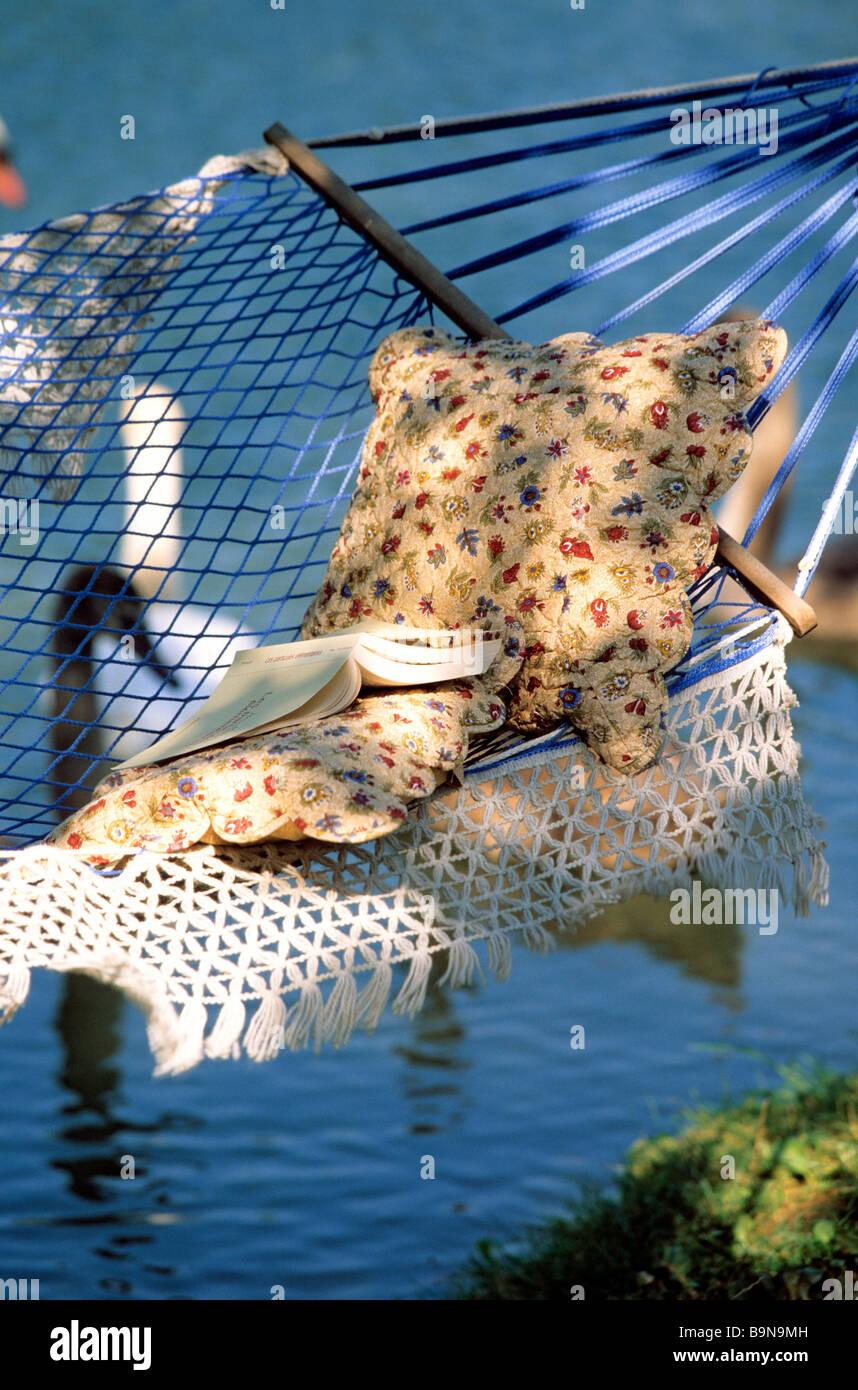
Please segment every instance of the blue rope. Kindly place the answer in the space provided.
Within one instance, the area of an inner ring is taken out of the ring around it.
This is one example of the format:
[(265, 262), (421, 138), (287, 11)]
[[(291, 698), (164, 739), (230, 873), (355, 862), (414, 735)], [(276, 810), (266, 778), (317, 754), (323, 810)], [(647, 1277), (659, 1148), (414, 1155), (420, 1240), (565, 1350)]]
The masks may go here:
[(831, 114), (824, 130), (823, 134), (827, 133), (840, 110), (847, 102), (858, 81), (858, 73), (856, 73), (843, 93), (837, 106)]
[[(856, 260), (816, 318), (788, 354), (773, 381), (755, 400), (747, 413), (748, 424), (754, 429), (797, 374), (819, 340), (838, 314), (858, 282), (858, 258)], [(762, 316), (768, 318), (773, 317), (768, 306)]]
[[(858, 186), (857, 176), (812, 213), (796, 228), (738, 277), (688, 322), (682, 331), (691, 334), (719, 320), (720, 313), (746, 294), (747, 290), (779, 262), (792, 253), (826, 222), (844, 203), (853, 198)], [(809, 273), (797, 275), (776, 302), (772, 318), (779, 321), (783, 308), (791, 302), (819, 269), (853, 236), (858, 225), (854, 213), (804, 268)], [(801, 196), (811, 189), (811, 184), (799, 191)], [(813, 182), (817, 187), (823, 180)], [(784, 205), (796, 200), (785, 200)], [(849, 165), (851, 158), (843, 163)]]
[[(673, 146), (668, 149), (589, 172), (571, 179), (560, 181), (530, 190), (410, 224), (403, 229), (403, 234), (409, 236), (508, 210), (515, 207), (557, 196), (563, 193), (612, 182), (666, 162), (678, 161), (707, 152), (703, 146)], [(783, 127), (798, 125), (819, 117), (810, 118), (803, 112), (797, 112), (782, 123)], [(663, 119), (645, 123), (647, 133), (657, 132), (664, 134), (666, 127)], [(641, 133), (645, 127), (638, 127), (634, 133)], [(570, 146), (576, 142), (564, 142)]]
[[(759, 504), (741, 543), (746, 546), (752, 541), (775, 498), (780, 492), (818, 427), (840, 386), (854, 363), (858, 347), (858, 332), (849, 341), (812, 408), (802, 423), (789, 449)], [(796, 348), (806, 344), (805, 356), (821, 332), (823, 315), (819, 315)], [(819, 558), (818, 554), (807, 576), (808, 584)], [(805, 555), (811, 554), (817, 532), (815, 532)], [(842, 307), (845, 297), (837, 306)]]
[[(826, 222), (858, 190), (858, 176), (813, 212), (795, 229), (788, 234), (722, 291), (680, 330), (690, 335), (718, 321), (720, 314), (730, 306), (773, 266), (796, 249)], [(851, 153), (818, 178), (807, 183), (722, 240), (653, 289), (610, 317), (595, 330), (596, 336), (601, 337), (608, 331), (732, 248), (764, 228), (778, 216), (853, 164), (854, 160)]]
[[(651, 254), (666, 246), (748, 206), (797, 176), (815, 168), (854, 145), (854, 133), (850, 129), (833, 141), (733, 191), (618, 250), (508, 311), (496, 316), (498, 322), (504, 323), (544, 305)], [(653, 191), (634, 195), (595, 213), (586, 215), (560, 229), (516, 246), (511, 253), (497, 253), (458, 269), (457, 276), (474, 273), (553, 244), (570, 236), (580, 236), (593, 229), (726, 177), (749, 164), (755, 156), (739, 155), (719, 162), (714, 169), (704, 169), (668, 182)]]
[[(715, 162), (706, 167), (678, 175), (651, 188), (634, 194), (547, 232), (468, 262), (448, 272), (450, 278), (455, 280), (493, 268), (545, 249), (571, 236), (580, 236), (720, 181), (756, 163), (759, 158), (756, 149), (750, 148)], [(791, 133), (779, 143), (778, 154), (803, 146), (816, 137), (803, 129)], [(836, 140), (824, 148), (833, 155), (850, 146), (848, 131)], [(842, 117), (840, 123), (852, 127), (856, 118), (854, 114), (849, 117)], [(810, 121), (811, 125), (823, 124), (820, 118)], [(779, 170), (780, 182), (784, 181), (783, 170)], [(819, 152), (813, 157), (820, 163)]]
[[(487, 116), (444, 119), (435, 122), (435, 138), (487, 133), (553, 123), (593, 116), (601, 117), (632, 110), (640, 110), (654, 106), (675, 105), (679, 100), (727, 98), (731, 93), (741, 91), (748, 78), (743, 76), (723, 84), (648, 90), (616, 96), (594, 98), (573, 103), (557, 103), (536, 108)], [(309, 141), (312, 148), (371, 146), (412, 141), (420, 135), (420, 124), (385, 129), (373, 128), (367, 131), (345, 133)], [(793, 95), (793, 87), (815, 82), (826, 88), (842, 86), (858, 68), (858, 61), (847, 60), (836, 64), (813, 65), (782, 74), (789, 95)], [(758, 85), (765, 85), (765, 74), (773, 70), (767, 67), (752, 82), (751, 92)]]
[[(799, 566), (799, 573), (795, 588), (800, 597), (804, 595), (815, 572), (841, 506), (845, 492), (858, 467), (858, 428), (856, 428), (835, 482), (831, 495), (823, 510), (819, 521)], [(841, 360), (848, 356), (850, 366), (858, 355), (858, 331), (855, 332)]]
[(772, 301), (767, 310), (769, 317), (779, 318), (811, 281), (820, 270), (842, 246), (846, 245), (854, 233), (855, 221), (854, 213), (811, 259), (791, 280), (781, 293)]
[[(502, 166), (509, 164), (597, 147), (665, 131), (666, 125), (664, 114), (646, 120), (535, 145), (515, 148), (435, 165), (412, 168), (400, 173), (354, 182), (353, 187), (361, 193), (429, 181)], [(746, 101), (742, 103), (743, 109), (755, 109), (764, 105), (777, 105), (779, 101), (792, 100), (798, 95), (785, 88), (783, 92), (769, 93), (749, 105)], [(411, 225), (411, 232), (460, 221), (464, 214), (454, 212), (440, 219)], [(806, 91), (830, 91), (830, 84), (821, 82), (807, 86)], [(678, 157), (689, 152), (685, 147), (677, 147), (670, 152)], [(828, 110), (829, 106), (822, 105), (808, 108), (816, 114)], [(809, 119), (801, 112), (796, 112), (789, 120)]]
[[(754, 79), (740, 104), (743, 108), (750, 103), (758, 88), (765, 78), (767, 74), (776, 70), (775, 66), (768, 66), (762, 70)], [(766, 98), (774, 104), (774, 99), (770, 97)]]

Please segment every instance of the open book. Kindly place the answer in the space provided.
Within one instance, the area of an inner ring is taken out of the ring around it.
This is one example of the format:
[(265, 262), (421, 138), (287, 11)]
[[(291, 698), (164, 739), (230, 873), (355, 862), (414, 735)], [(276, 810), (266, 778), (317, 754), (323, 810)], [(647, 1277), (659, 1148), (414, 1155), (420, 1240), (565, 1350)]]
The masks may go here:
[(396, 687), (430, 684), (484, 673), (502, 648), (502, 640), (480, 630), (438, 630), (411, 628), (371, 620), (321, 638), (239, 651), (217, 689), (185, 723), (118, 767), (132, 768), (172, 759), (233, 739), (258, 735), (316, 721), (349, 707), (364, 686)]

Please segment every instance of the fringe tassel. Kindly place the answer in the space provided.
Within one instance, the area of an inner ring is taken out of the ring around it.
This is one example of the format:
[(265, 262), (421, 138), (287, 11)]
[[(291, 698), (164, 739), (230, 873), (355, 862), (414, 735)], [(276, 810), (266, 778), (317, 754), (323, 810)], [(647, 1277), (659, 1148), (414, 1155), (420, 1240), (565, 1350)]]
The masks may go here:
[(302, 985), (299, 1000), (292, 1010), (288, 1025), (284, 1032), (282, 1045), (293, 1051), (298, 1050), (307, 1044), (314, 1026), (317, 1025), (317, 1045), (320, 1040), (320, 1025), (322, 1021), (323, 996), (318, 984), (307, 982)]
[(794, 910), (797, 916), (806, 918), (810, 917), (810, 901), (808, 891), (808, 877), (803, 855), (799, 854), (793, 862), (794, 877), (793, 882), (793, 902)]
[(456, 937), (449, 950), (447, 965), (439, 983), (449, 983), (451, 987), (465, 987), (472, 984), (476, 974), (482, 983), (486, 983), (477, 952), (463, 937)]
[(227, 999), (220, 1009), (217, 1019), (210, 1035), (206, 1040), (205, 1047), (206, 1056), (210, 1058), (236, 1059), (240, 1057), (241, 1051), (240, 1039), (246, 1022), (246, 1009), (240, 997), (236, 995)]
[(692, 882), (695, 877), (700, 879), (703, 883), (714, 884), (724, 881), (724, 873), (725, 855), (723, 850), (711, 849), (699, 855), (696, 865), (696, 872), (691, 875)]
[(375, 967), (366, 986), (359, 994), (355, 1009), (355, 1022), (360, 1024), (369, 1032), (374, 1031), (385, 1009), (392, 985), (392, 967), (385, 961)]
[(283, 1046), (287, 1013), (286, 1006), (280, 994), (269, 990), (263, 996), (247, 1028), (244, 1039), (244, 1049), (247, 1056), (253, 1061), (267, 1061), (277, 1055)]
[(811, 900), (816, 906), (824, 907), (828, 905), (829, 899), (829, 883), (830, 871), (828, 863), (824, 855), (824, 846), (815, 846), (809, 850), (810, 874), (808, 891)]
[(487, 967), (497, 981), (502, 982), (506, 981), (510, 978), (512, 965), (512, 950), (510, 938), (505, 935), (493, 934), (486, 937), (487, 949)]
[(31, 976), (29, 968), (19, 963), (11, 965), (0, 983), (0, 1025), (9, 1020), (26, 999), (30, 988)]
[(724, 859), (722, 872), (718, 881), (726, 887), (739, 888), (748, 877), (749, 865), (746, 859), (741, 845), (736, 844), (729, 850)]
[(319, 1032), (320, 1040), (331, 1041), (336, 1048), (348, 1041), (358, 1021), (357, 1005), (358, 993), (356, 981), (352, 973), (346, 971), (337, 978), (323, 1008)]
[(522, 926), (523, 939), (526, 946), (533, 951), (542, 954), (547, 954), (555, 948), (555, 943), (544, 927), (537, 923), (530, 922)]
[(393, 1013), (403, 1013), (414, 1016), (423, 1006), (432, 966), (432, 956), (429, 951), (419, 950), (412, 958), (408, 974), (393, 1003), (392, 1008)]
[(153, 1050), (160, 1059), (155, 1071), (156, 1076), (175, 1075), (192, 1068), (202, 1060), (205, 1054), (204, 1035), (208, 1019), (206, 1007), (202, 1002), (195, 1000), (184, 1005), (177, 1017), (172, 1009), (173, 1018), (168, 1022), (169, 1035), (163, 1033), (163, 1019), (154, 1023), (153, 1027), (161, 1039), (160, 1048), (153, 1043)]
[(153, 1073), (155, 1077), (174, 1074), (176, 1069), (173, 1065), (173, 1057), (180, 1052), (181, 1044), (181, 1036), (178, 1011), (165, 999), (155, 1004), (150, 1002), (145, 1006), (147, 1017), (147, 1038), (149, 1046), (156, 1063)]
[(783, 883), (782, 876), (779, 871), (779, 867), (771, 856), (766, 856), (759, 867), (758, 882), (759, 889), (770, 893), (777, 889), (779, 898), (783, 899)]

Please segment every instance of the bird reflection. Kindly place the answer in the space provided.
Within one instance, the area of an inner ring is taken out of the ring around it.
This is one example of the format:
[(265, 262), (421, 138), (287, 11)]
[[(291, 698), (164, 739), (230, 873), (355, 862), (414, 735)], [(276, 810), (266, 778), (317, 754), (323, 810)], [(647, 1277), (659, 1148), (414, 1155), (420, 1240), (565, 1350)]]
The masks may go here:
[[(121, 1200), (122, 1157), (129, 1149), (134, 1158), (134, 1180), (147, 1177), (134, 1136), (199, 1126), (197, 1118), (167, 1111), (147, 1125), (119, 1116), (121, 1072), (115, 1061), (121, 1042), (121, 1023), (124, 1001), (120, 991), (80, 973), (68, 974), (55, 1021), (63, 1049), (58, 1081), (67, 1098), (60, 1111), (64, 1121), (58, 1135), (64, 1146), (63, 1155), (52, 1162), (52, 1167), (66, 1175), (70, 1193), (90, 1208), (65, 1218), (65, 1224), (97, 1228), (101, 1233), (92, 1253), (112, 1266), (131, 1263), (160, 1278), (170, 1279), (176, 1274), (172, 1265), (140, 1264), (135, 1248), (155, 1245), (155, 1232), (139, 1229), (141, 1222), (163, 1224), (173, 1219), (169, 1193), (146, 1181), (144, 1204), (130, 1206)], [(96, 1282), (101, 1296), (133, 1297), (132, 1280), (113, 1272)]]
[(119, 991), (82, 974), (71, 974), (66, 978), (55, 1024), (62, 1044), (62, 1060), (58, 1078), (59, 1084), (72, 1097), (62, 1106), (62, 1114), (69, 1119), (61, 1131), (61, 1138), (80, 1148), (72, 1157), (57, 1159), (53, 1165), (68, 1175), (71, 1193), (86, 1201), (104, 1201), (105, 1197), (98, 1183), (99, 1178), (116, 1178), (119, 1172), (114, 1137), (128, 1125), (116, 1117), (112, 1107), (117, 1095), (120, 1074), (114, 1060), (120, 1045), (120, 1028), (123, 1000)]
[(396, 1046), (393, 1051), (404, 1063), (403, 1092), (412, 1114), (408, 1129), (412, 1135), (428, 1135), (446, 1132), (460, 1123), (469, 1107), (463, 1074), (471, 1068), (471, 1062), (462, 1054), (467, 1035), (456, 1014), (455, 998), (459, 991), (452, 992), (439, 983), (447, 964), (447, 952), (438, 952), (434, 960), (424, 1006), (412, 1023), (412, 1042)]

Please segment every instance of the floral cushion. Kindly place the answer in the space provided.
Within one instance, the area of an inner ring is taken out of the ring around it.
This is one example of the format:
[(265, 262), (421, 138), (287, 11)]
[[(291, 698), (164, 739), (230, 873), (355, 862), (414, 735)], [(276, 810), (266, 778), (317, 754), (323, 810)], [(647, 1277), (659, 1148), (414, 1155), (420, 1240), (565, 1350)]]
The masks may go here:
[(511, 681), (511, 718), (520, 729), (543, 729), (568, 717), (609, 765), (631, 772), (648, 764), (659, 751), (666, 692), (663, 674), (678, 663), (690, 644), (693, 620), (685, 590), (710, 565), (718, 538), (708, 509), (746, 467), (752, 441), (742, 414), (780, 365), (787, 347), (784, 331), (766, 320), (718, 324), (695, 335), (647, 334), (609, 347), (584, 334), (567, 334), (537, 348), (521, 342), (487, 340), (466, 346), (437, 327), (400, 329), (382, 342), (370, 365), (370, 384), (378, 409), (365, 441), (359, 480), (322, 586), (304, 619), (307, 638), (370, 616), (432, 628), (519, 620), (524, 630), (523, 663)]
[(90, 804), (73, 814), (50, 835), (50, 842), (74, 852), (96, 867), (107, 867), (140, 850), (175, 854), (198, 842), (247, 844), (267, 839), (295, 840), (308, 837), (326, 841), (360, 843), (398, 828), (407, 815), (408, 804), (429, 795), (454, 772), (466, 754), (469, 735), (493, 730), (504, 722), (505, 711), (488, 677), (363, 698), (343, 713), (284, 733), (252, 738), (176, 760), (168, 764), (113, 772), (98, 786)]

